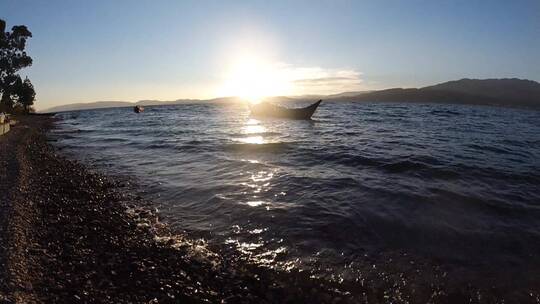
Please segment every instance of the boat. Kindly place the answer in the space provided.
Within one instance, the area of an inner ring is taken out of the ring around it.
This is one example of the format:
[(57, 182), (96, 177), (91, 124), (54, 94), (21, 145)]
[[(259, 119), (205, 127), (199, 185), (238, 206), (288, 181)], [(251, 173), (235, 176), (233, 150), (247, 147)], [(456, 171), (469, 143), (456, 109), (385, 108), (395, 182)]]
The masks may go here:
[(250, 104), (251, 115), (255, 117), (268, 117), (283, 118), (305, 120), (309, 120), (312, 116), (322, 101), (320, 100), (315, 103), (307, 107), (301, 108), (288, 108), (265, 102), (258, 104)]
[(144, 111), (144, 107), (138, 105), (134, 107), (134, 112), (136, 113), (140, 113)]

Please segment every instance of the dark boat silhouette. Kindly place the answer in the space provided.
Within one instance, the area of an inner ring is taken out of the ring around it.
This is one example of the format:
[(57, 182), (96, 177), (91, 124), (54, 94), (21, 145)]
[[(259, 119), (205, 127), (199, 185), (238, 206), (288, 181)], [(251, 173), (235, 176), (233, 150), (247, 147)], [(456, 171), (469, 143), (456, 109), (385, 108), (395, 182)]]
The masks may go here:
[(144, 107), (138, 105), (134, 107), (134, 112), (136, 113), (140, 113), (144, 111)]
[(252, 116), (257, 117), (270, 117), (281, 118), (296, 119), (309, 120), (314, 113), (318, 107), (322, 100), (320, 100), (315, 103), (307, 107), (303, 108), (295, 108), (291, 109), (269, 103), (264, 102), (259, 104), (249, 104)]

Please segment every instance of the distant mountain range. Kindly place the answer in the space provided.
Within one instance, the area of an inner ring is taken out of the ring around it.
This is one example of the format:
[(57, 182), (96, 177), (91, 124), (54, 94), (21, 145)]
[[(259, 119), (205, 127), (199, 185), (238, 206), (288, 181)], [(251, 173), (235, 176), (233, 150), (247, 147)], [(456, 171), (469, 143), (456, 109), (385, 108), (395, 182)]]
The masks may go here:
[[(387, 102), (436, 103), (485, 105), (534, 108), (540, 109), (540, 83), (535, 81), (512, 78), (513, 79), (463, 79), (420, 88), (396, 88), (373, 91), (351, 92), (329, 95), (311, 95), (288, 97), (274, 97), (267, 99), (271, 101), (293, 101), (301, 99), (323, 99), (327, 101)], [(89, 103), (78, 103), (59, 106), (48, 109), (42, 112), (56, 112), (115, 107), (131, 107), (137, 105), (149, 106), (154, 105), (164, 105), (201, 102), (240, 102), (240, 98), (232, 97), (225, 97), (208, 100), (182, 99), (172, 101), (142, 100), (137, 102), (115, 101), (104, 101)]]
[(432, 103), (467, 104), (518, 107), (525, 107), (540, 108), (540, 83), (534, 81), (517, 79), (487, 79), (483, 80), (471, 79), (463, 79), (455, 81), (451, 81), (431, 86), (420, 88), (410, 88), (406, 89), (398, 88), (375, 91), (365, 93), (354, 96), (342, 97), (337, 99), (346, 100), (380, 102), (409, 102)]
[(185, 103), (210, 103), (229, 102), (242, 101), (238, 98), (234, 97), (224, 97), (218, 98), (205, 100), (197, 99), (180, 99), (171, 101), (153, 100), (141, 100), (136, 102), (120, 101), (101, 101), (85, 103), (76, 103), (58, 106), (46, 109), (47, 110), (39, 111), (45, 113), (73, 111), (106, 108), (129, 107), (133, 107), (137, 105), (146, 106), (167, 105), (171, 105)]

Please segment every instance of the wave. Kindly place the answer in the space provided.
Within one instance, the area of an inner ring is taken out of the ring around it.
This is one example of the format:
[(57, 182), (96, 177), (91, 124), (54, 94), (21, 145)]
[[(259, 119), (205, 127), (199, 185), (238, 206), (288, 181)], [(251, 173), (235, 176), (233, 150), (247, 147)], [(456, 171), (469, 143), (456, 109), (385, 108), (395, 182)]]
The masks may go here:
[(461, 113), (449, 110), (433, 110), (429, 112), (429, 113), (436, 116), (445, 116), (443, 117), (456, 116), (461, 115)]
[(97, 140), (103, 142), (108, 143), (123, 143), (130, 142), (130, 140), (125, 138), (115, 137), (104, 137), (106, 138), (101, 138)]
[(226, 134), (229, 136), (233, 138), (244, 138), (254, 136), (276, 136), (283, 135), (282, 133), (278, 132), (254, 132), (252, 133), (232, 133)]
[(294, 151), (294, 160), (305, 165), (309, 165), (324, 164), (328, 165), (335, 164), (360, 169), (375, 169), (384, 171), (390, 173), (405, 173), (410, 171), (420, 173), (427, 176), (431, 174), (435, 177), (442, 177), (446, 178), (457, 177), (460, 175), (456, 170), (444, 168), (444, 164), (439, 160), (429, 156), (397, 157), (392, 159), (382, 158), (378, 158), (373, 156), (361, 155), (361, 153), (333, 152), (329, 150), (302, 150), (300, 151)]
[(276, 143), (263, 143), (259, 144), (243, 143), (237, 143), (225, 145), (224, 149), (227, 151), (246, 152), (261, 152), (276, 153), (285, 151), (293, 147), (294, 143), (290, 142), (278, 142)]

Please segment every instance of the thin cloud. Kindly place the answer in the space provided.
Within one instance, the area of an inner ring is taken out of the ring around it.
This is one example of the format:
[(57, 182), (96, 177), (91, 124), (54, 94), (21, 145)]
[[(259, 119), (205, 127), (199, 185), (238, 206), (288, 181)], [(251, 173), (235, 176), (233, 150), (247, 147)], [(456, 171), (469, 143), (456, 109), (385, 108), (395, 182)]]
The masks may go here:
[(340, 93), (344, 91), (348, 91), (361, 90), (363, 81), (361, 78), (362, 73), (351, 69), (328, 69), (320, 67), (297, 67), (290, 65), (282, 64), (281, 66), (284, 75), (289, 75), (289, 80), (294, 87), (294, 91), (299, 94), (325, 94)]
[(303, 79), (295, 80), (294, 83), (300, 85), (314, 85), (343, 83), (347, 83), (349, 84), (354, 83), (358, 83), (361, 81), (360, 80), (356, 78), (342, 77), (322, 77), (324, 78), (319, 78)]

